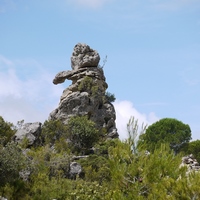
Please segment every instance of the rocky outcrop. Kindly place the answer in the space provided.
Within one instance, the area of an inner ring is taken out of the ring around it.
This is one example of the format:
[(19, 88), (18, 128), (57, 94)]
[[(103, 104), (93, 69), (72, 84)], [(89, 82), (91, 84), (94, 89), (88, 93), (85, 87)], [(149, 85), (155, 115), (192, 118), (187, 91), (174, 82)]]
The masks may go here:
[(36, 146), (38, 145), (40, 141), (39, 142), (39, 137), (41, 134), (41, 124), (40, 122), (36, 122), (34, 123), (26, 123), (22, 125), (22, 127), (18, 129), (14, 136), (14, 138), (13, 138), (16, 143), (22, 143), (26, 138), (27, 142), (27, 146)]
[(193, 154), (189, 154), (191, 155), (186, 156), (185, 155), (182, 159), (181, 167), (186, 166), (187, 166), (187, 174), (193, 171), (198, 171), (200, 170), (200, 166), (196, 159), (194, 158)]
[(72, 83), (69, 87), (64, 90), (60, 100), (59, 106), (50, 114), (49, 119), (52, 120), (60, 119), (66, 125), (70, 117), (75, 116), (88, 116), (88, 119), (94, 121), (99, 129), (105, 129), (107, 133), (107, 138), (117, 138), (118, 135), (115, 123), (116, 116), (114, 107), (111, 102), (108, 101), (105, 94), (106, 90), (108, 87), (104, 74), (103, 69), (100, 67), (98, 65), (100, 58), (98, 52), (90, 48), (88, 45), (84, 44), (78, 43), (74, 48), (71, 59), (71, 64), (72, 70), (67, 71), (63, 71), (57, 74), (53, 81), (54, 84), (58, 84), (63, 83), (66, 79), (72, 81)]

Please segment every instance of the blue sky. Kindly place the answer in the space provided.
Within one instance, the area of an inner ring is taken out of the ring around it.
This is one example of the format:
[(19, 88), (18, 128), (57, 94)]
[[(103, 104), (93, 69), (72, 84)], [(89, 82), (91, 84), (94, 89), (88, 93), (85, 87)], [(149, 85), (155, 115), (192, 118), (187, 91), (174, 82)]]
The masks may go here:
[(200, 139), (200, 0), (92, 0), (0, 0), (0, 113), (6, 121), (15, 123), (23, 119), (27, 122), (43, 121), (47, 119), (50, 112), (57, 107), (62, 91), (71, 84), (70, 80), (60, 85), (53, 85), (52, 80), (58, 72), (71, 69), (70, 60), (73, 48), (77, 42), (86, 43), (99, 52), (101, 58), (100, 65), (103, 61), (107, 55), (107, 61), (104, 68), (106, 79), (109, 86), (108, 91), (115, 94), (117, 101), (114, 103), (117, 115), (117, 125), (121, 139), (126, 137), (126, 125), (131, 115), (141, 122), (149, 124), (166, 117), (175, 118), (191, 126), (193, 140)]

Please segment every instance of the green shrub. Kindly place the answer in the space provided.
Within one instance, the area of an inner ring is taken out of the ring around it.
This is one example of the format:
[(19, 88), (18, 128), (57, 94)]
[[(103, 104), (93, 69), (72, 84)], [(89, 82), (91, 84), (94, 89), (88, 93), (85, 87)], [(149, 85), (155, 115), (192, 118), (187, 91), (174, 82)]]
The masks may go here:
[(5, 145), (10, 141), (12, 137), (15, 133), (16, 132), (13, 128), (13, 124), (11, 123), (5, 122), (3, 118), (0, 115), (0, 143), (1, 145)]
[(71, 117), (68, 123), (68, 135), (71, 142), (72, 149), (78, 152), (83, 152), (87, 149), (92, 147), (99, 139), (99, 131), (96, 129), (95, 124), (93, 121), (87, 119), (87, 116), (74, 116), (76, 117)]
[(27, 162), (25, 157), (22, 153), (20, 148), (14, 143), (8, 143), (5, 147), (1, 148), (0, 149), (0, 186), (2, 186), (8, 183), (12, 183), (19, 179), (19, 172), (26, 167)]
[(78, 87), (78, 90), (81, 92), (87, 92), (91, 95), (93, 96), (91, 97), (96, 97), (96, 95), (98, 95), (99, 88), (98, 86), (91, 77), (87, 76), (85, 76), (80, 83)]
[(42, 127), (42, 133), (41, 135), (43, 143), (52, 145), (61, 138), (63, 137), (66, 138), (67, 134), (67, 129), (66, 125), (65, 125), (59, 120), (48, 120), (50, 121), (45, 121)]
[(112, 103), (113, 102), (116, 100), (115, 95), (110, 93), (111, 92), (106, 92), (105, 96), (106, 100), (107, 101)]
[(91, 77), (87, 76), (85, 76), (80, 83), (78, 87), (78, 90), (81, 92), (88, 91), (86, 92), (91, 91), (91, 89), (93, 85), (93, 79)]

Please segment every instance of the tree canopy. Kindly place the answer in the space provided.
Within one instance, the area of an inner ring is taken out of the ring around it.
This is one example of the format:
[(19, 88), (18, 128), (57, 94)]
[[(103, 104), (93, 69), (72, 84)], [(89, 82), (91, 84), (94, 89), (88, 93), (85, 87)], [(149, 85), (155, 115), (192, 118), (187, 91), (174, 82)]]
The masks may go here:
[(147, 128), (145, 134), (140, 135), (139, 145), (145, 145), (147, 149), (147, 150), (152, 151), (157, 147), (158, 147), (163, 143), (169, 143), (171, 148), (177, 153), (184, 144), (189, 142), (191, 139), (191, 130), (189, 126), (190, 125), (185, 124), (182, 122), (176, 119), (170, 118), (164, 118), (160, 120), (151, 125)]

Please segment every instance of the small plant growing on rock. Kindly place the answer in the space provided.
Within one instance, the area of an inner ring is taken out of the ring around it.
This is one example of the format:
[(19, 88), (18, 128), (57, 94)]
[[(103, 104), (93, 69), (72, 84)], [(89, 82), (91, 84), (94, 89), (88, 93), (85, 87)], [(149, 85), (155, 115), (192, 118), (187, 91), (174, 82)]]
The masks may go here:
[(110, 93), (111, 92), (106, 92), (105, 96), (105, 100), (111, 103), (112, 102), (114, 102), (116, 100), (115, 95)]
[(81, 92), (85, 92), (83, 91), (90, 93), (92, 97), (96, 97), (94, 96), (98, 95), (98, 85), (94, 82), (92, 78), (88, 76), (85, 76), (80, 83), (78, 87), (78, 90)]
[(85, 76), (80, 83), (78, 87), (78, 89), (80, 92), (87, 91), (91, 91), (91, 90), (93, 83), (92, 78), (88, 76)]

